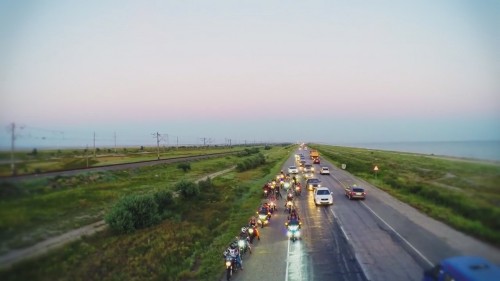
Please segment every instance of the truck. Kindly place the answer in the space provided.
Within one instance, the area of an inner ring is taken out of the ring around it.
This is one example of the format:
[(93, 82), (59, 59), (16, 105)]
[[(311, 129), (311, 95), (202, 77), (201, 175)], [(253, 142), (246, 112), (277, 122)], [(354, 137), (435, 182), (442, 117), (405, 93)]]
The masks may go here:
[(314, 164), (320, 164), (319, 152), (316, 150), (310, 150), (310, 157)]

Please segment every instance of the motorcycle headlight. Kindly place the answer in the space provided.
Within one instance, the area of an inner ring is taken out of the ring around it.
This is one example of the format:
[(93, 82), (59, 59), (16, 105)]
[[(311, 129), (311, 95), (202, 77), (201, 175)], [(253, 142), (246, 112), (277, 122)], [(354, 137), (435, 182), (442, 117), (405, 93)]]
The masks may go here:
[(259, 215), (259, 219), (262, 220), (266, 219), (267, 216), (265, 215)]
[(231, 265), (231, 261), (226, 261), (226, 267), (230, 267)]
[(238, 243), (239, 247), (242, 248), (245, 246), (245, 241), (243, 240), (239, 240)]
[(289, 188), (290, 185), (287, 181), (284, 185), (285, 188)]
[(253, 228), (251, 228), (248, 230), (249, 234), (253, 234), (253, 230), (254, 232)]
[(290, 237), (292, 236), (292, 232), (291, 231), (287, 231), (287, 236)]

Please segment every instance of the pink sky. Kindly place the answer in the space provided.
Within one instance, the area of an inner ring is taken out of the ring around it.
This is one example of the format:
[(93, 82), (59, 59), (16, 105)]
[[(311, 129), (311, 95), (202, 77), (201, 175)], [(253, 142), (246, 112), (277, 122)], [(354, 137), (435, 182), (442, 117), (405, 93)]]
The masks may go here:
[[(235, 3), (223, 1), (165, 1), (157, 2), (88, 1), (70, 4), (63, 1), (46, 1), (0, 4), (0, 94), (0, 120), (5, 126), (11, 122), (52, 129), (66, 128), (85, 133), (108, 123), (110, 133), (117, 127), (140, 131), (142, 123), (154, 122), (166, 130), (188, 119), (190, 126), (181, 130), (199, 134), (206, 128), (197, 125), (209, 121), (216, 128), (227, 119), (243, 122), (247, 128), (232, 127), (226, 131), (210, 130), (218, 136), (257, 134), (256, 138), (267, 137), (293, 139), (294, 135), (274, 135), (274, 128), (284, 120), (296, 119), (311, 126), (321, 123), (332, 125), (345, 117), (353, 127), (364, 118), (384, 123), (389, 130), (388, 139), (414, 137), (397, 130), (397, 122), (420, 120), (415, 135), (424, 140), (432, 140), (436, 135), (426, 133), (427, 126), (449, 126), (456, 120), (455, 128), (439, 139), (467, 138), (460, 131), (481, 127), (473, 136), (477, 139), (500, 139), (500, 57), (498, 3), (442, 1), (429, 1), (410, 3), (359, 3), (332, 1), (328, 3), (293, 1), (286, 5), (267, 1), (239, 1)], [(361, 124), (349, 140), (366, 140)], [(334, 140), (339, 134), (322, 137)], [(134, 122), (136, 128), (122, 124)]]

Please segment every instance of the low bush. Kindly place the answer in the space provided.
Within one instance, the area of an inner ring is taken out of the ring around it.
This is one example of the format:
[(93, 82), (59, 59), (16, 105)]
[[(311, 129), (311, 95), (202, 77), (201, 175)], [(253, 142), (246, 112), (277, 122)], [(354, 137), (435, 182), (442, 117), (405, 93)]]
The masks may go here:
[(175, 184), (175, 189), (179, 191), (181, 195), (184, 199), (189, 199), (198, 196), (200, 192), (200, 189), (198, 185), (192, 181), (185, 180), (183, 179)]
[(202, 190), (207, 190), (213, 188), (213, 184), (211, 179), (212, 178), (208, 177), (204, 180), (200, 180), (198, 183), (199, 189)]
[(153, 194), (155, 202), (157, 203), (159, 212), (161, 213), (165, 211), (174, 203), (173, 194), (172, 192), (168, 190), (163, 189), (158, 191)]
[(105, 217), (105, 221), (107, 222), (111, 229), (119, 233), (130, 233), (136, 230), (154, 225), (160, 221), (158, 206), (153, 195), (150, 194), (146, 195), (133, 195), (125, 196), (114, 205), (109, 213)]
[(238, 157), (242, 157), (249, 156), (253, 154), (259, 153), (259, 151), (260, 151), (258, 147), (254, 147), (252, 148), (246, 148), (242, 151), (241, 151), (236, 154)]
[(182, 162), (184, 163), (179, 163), (177, 166), (177, 168), (183, 170), (185, 172), (189, 171), (190, 169), (191, 171), (191, 167), (189, 162)]
[(255, 168), (266, 163), (265, 156), (260, 153), (252, 157), (248, 158), (237, 164), (236, 169), (237, 171), (241, 172)]

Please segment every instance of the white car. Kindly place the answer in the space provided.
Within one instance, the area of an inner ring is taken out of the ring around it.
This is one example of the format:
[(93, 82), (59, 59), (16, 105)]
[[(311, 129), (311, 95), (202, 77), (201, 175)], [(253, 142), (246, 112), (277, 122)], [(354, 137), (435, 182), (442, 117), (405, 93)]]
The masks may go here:
[(288, 169), (288, 173), (291, 174), (298, 174), (299, 171), (297, 167), (295, 166), (290, 166)]
[(328, 205), (332, 205), (333, 203), (333, 197), (332, 193), (329, 189), (328, 187), (319, 187), (314, 190), (314, 203), (317, 205), (321, 205), (325, 204)]
[(320, 172), (321, 175), (330, 175), (330, 172), (328, 167), (321, 167)]

